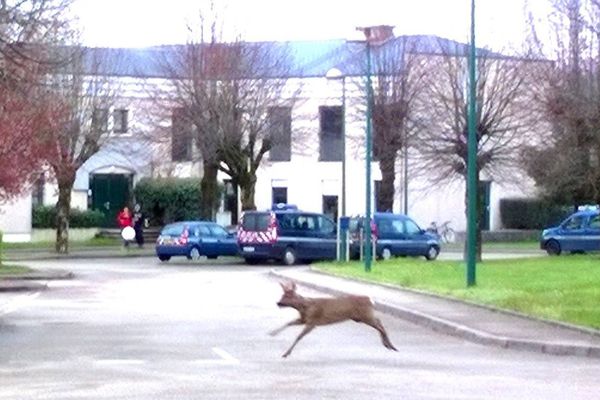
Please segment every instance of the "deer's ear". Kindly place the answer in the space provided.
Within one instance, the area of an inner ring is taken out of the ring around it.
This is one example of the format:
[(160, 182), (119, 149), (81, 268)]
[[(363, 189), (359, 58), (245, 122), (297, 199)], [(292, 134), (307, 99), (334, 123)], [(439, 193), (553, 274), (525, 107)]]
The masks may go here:
[(292, 281), (289, 286), (292, 291), (295, 291), (296, 290), (296, 286), (295, 282)]
[(280, 282), (279, 281), (280, 285), (284, 291), (288, 290), (288, 288), (289, 288), (287, 284), (283, 282)]

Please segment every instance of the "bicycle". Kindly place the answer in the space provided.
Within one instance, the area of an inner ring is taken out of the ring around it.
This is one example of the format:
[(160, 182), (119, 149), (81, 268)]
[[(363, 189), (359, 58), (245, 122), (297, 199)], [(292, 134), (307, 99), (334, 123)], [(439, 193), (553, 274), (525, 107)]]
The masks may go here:
[(451, 221), (446, 221), (442, 224), (438, 226), (434, 220), (430, 226), (427, 230), (438, 235), (443, 243), (451, 243), (455, 241), (456, 237), (456, 233), (450, 225)]

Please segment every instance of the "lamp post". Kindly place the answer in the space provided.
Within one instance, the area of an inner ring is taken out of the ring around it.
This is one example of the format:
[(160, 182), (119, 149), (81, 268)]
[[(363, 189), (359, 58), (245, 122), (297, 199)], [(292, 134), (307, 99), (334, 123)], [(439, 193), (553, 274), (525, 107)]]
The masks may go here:
[(366, 204), (364, 230), (365, 232), (365, 242), (364, 261), (365, 271), (369, 272), (371, 270), (372, 260), (371, 227), (371, 162), (372, 140), (372, 102), (373, 96), (372, 91), (371, 68), (371, 40), (372, 28), (368, 27), (360, 27), (356, 29), (362, 31), (366, 38), (367, 75), (367, 99), (366, 122), (366, 145), (365, 164), (366, 172)]
[(338, 68), (333, 68), (326, 72), (326, 78), (329, 80), (341, 80), (342, 86), (342, 130), (342, 158), (341, 187), (341, 216), (346, 216), (346, 98), (345, 75)]
[(471, 36), (469, 66), (469, 96), (468, 119), (468, 131), (467, 176), (467, 258), (466, 262), (467, 266), (466, 278), (467, 282), (467, 286), (474, 286), (476, 282), (476, 247), (477, 191), (477, 168), (476, 164), (477, 160), (476, 121), (476, 84), (475, 80), (476, 62), (475, 31), (475, 0), (471, 0)]

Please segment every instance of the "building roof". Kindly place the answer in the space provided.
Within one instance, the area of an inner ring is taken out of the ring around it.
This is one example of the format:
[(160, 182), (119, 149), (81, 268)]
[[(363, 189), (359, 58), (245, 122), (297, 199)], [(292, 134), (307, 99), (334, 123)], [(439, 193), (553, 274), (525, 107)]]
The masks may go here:
[[(249, 45), (286, 55), (289, 63), (283, 74), (287, 77), (323, 77), (331, 68), (337, 68), (347, 75), (363, 75), (366, 63), (366, 47), (364, 41), (349, 41), (338, 39), (330, 40), (271, 42), (244, 42)], [(86, 74), (93, 74), (150, 78), (171, 78), (171, 72), (166, 72), (163, 60), (174, 59), (187, 45), (182, 45), (168, 45), (143, 48), (85, 48), (85, 58)], [(435, 55), (447, 54), (461, 56), (468, 56), (468, 45), (451, 40), (429, 35), (410, 35), (394, 37), (371, 48), (373, 56), (391, 49), (398, 48), (413, 53)], [(484, 49), (478, 49), (478, 55), (501, 56)]]

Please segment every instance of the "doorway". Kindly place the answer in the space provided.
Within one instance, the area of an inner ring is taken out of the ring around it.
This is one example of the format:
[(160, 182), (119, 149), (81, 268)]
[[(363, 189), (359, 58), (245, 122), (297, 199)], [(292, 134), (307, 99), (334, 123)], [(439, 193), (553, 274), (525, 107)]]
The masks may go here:
[(100, 211), (104, 213), (104, 218), (102, 227), (117, 227), (116, 217), (119, 211), (126, 205), (130, 206), (132, 183), (132, 174), (94, 174), (90, 176), (91, 202), (91, 209)]

